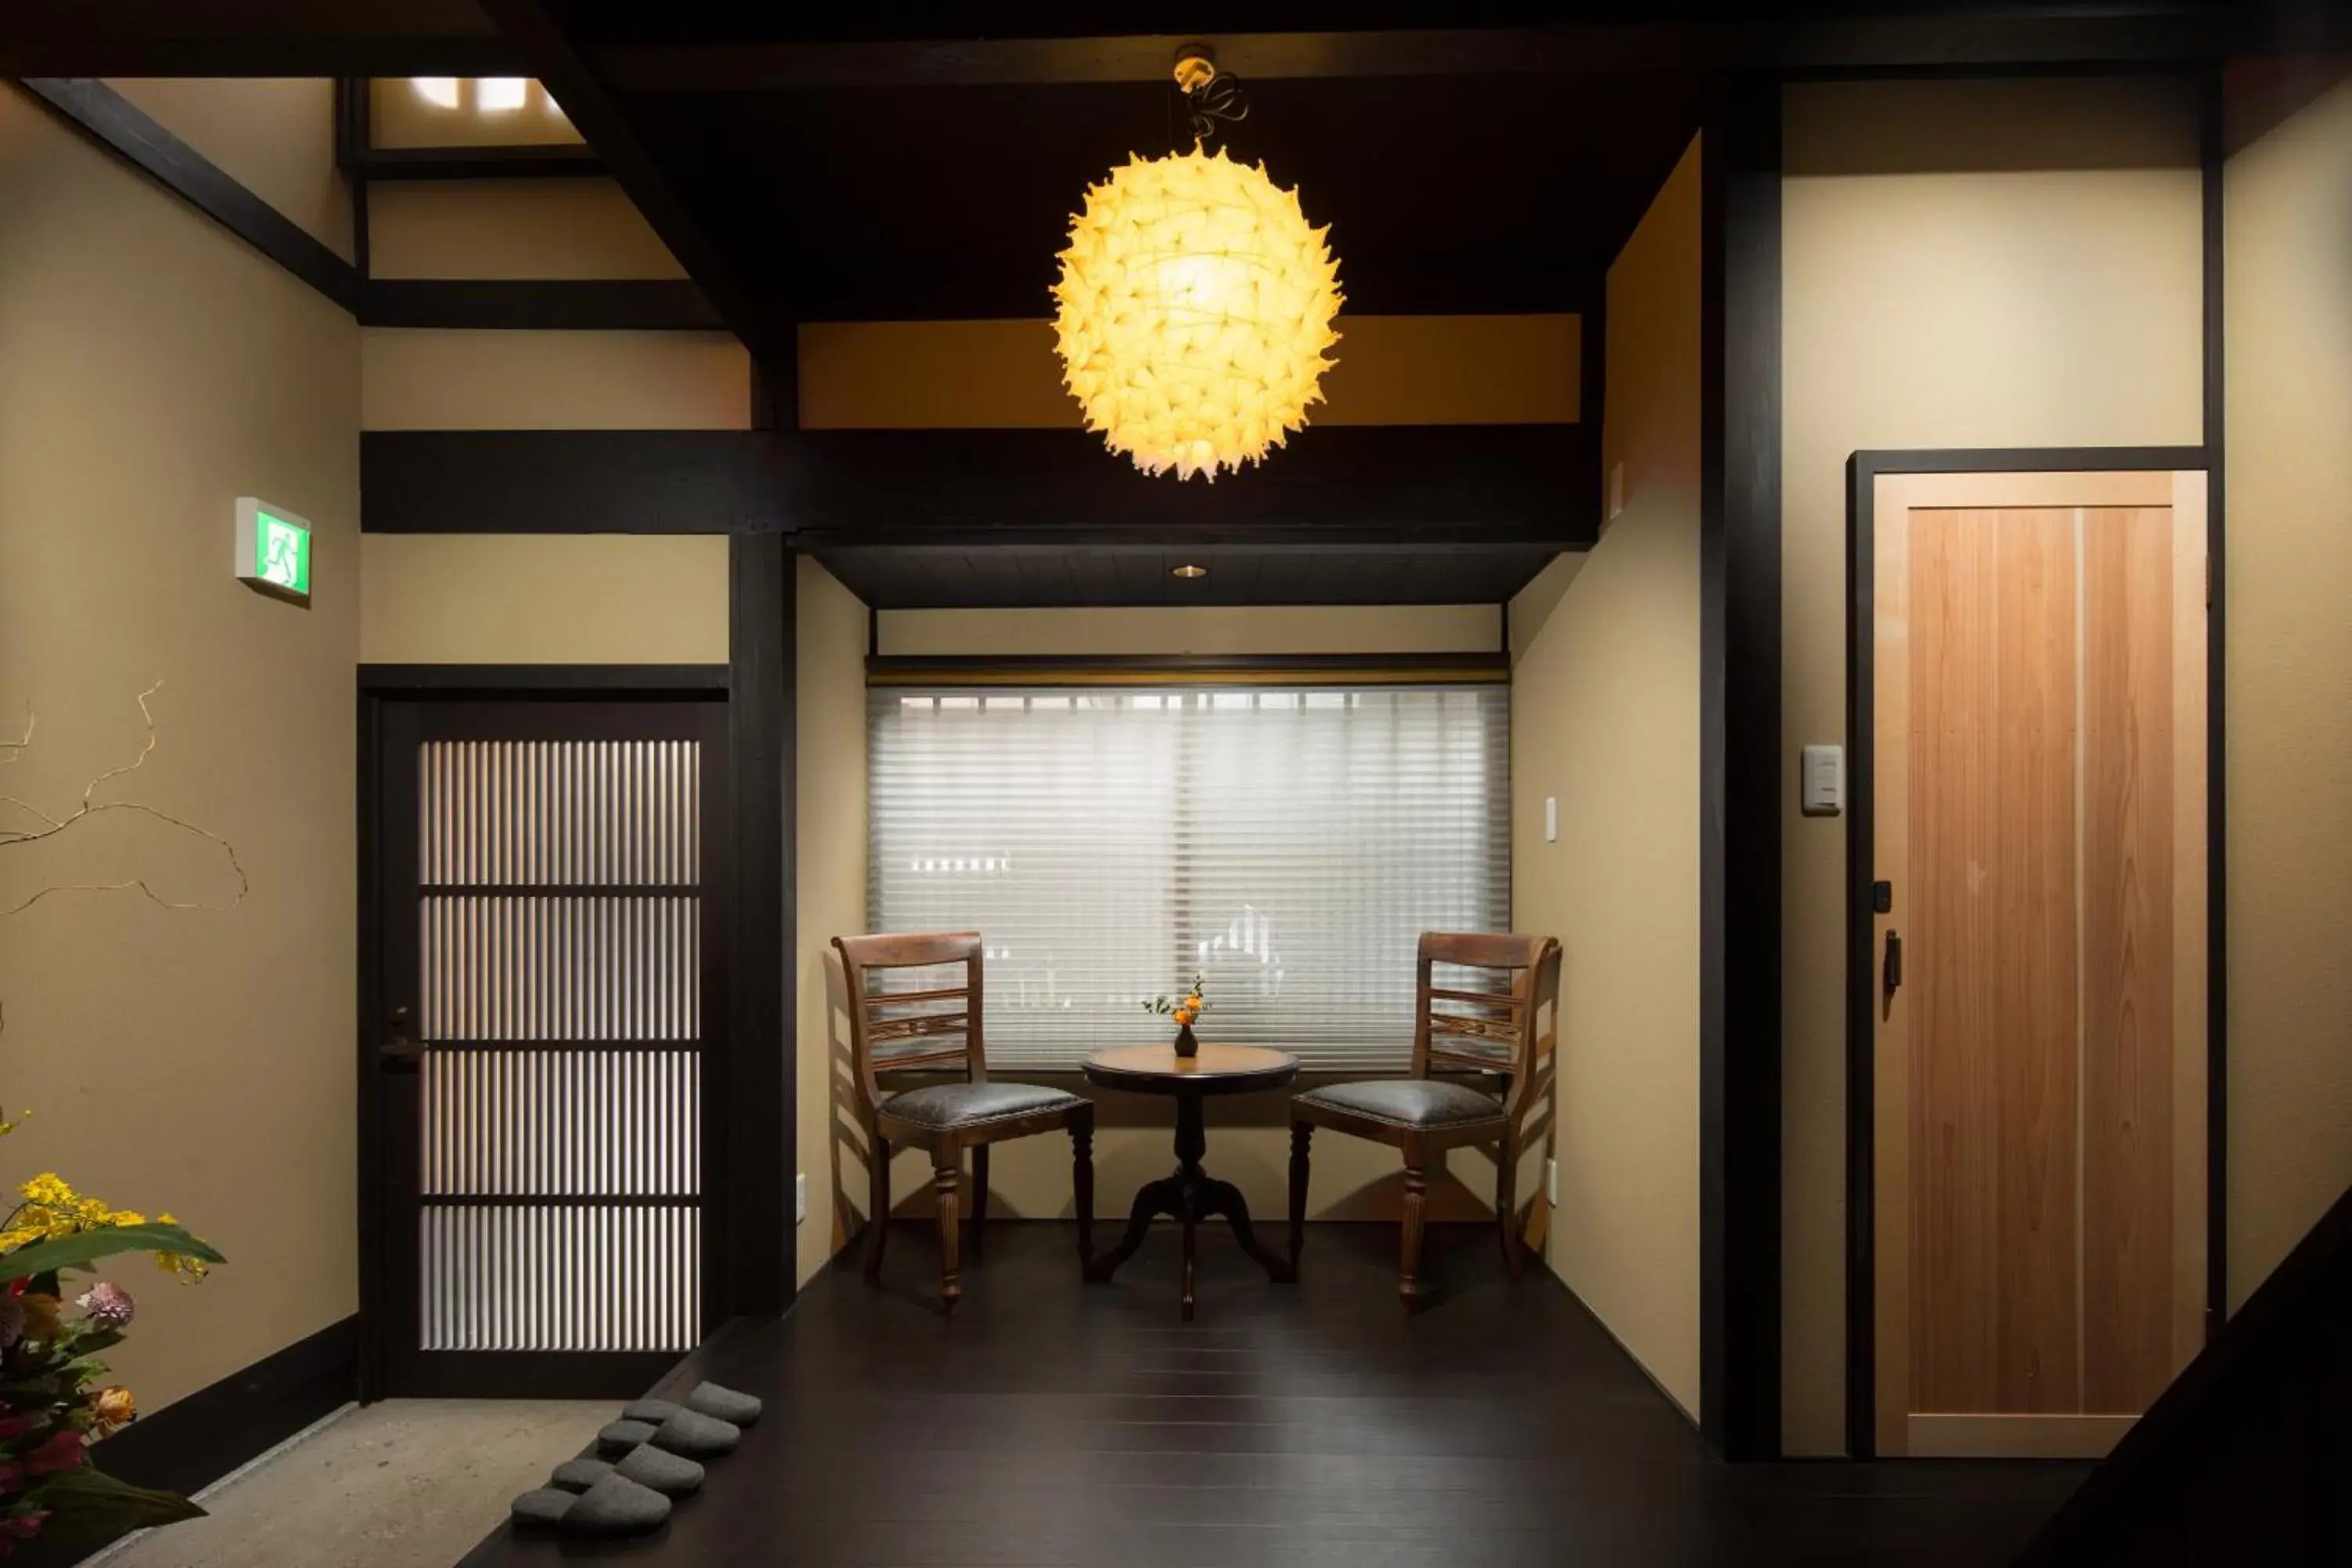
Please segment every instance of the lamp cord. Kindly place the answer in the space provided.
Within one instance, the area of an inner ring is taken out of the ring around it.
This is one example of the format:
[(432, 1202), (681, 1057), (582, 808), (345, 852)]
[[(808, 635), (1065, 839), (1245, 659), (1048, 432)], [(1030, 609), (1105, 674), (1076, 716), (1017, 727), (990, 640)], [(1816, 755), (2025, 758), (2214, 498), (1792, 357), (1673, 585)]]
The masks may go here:
[(1225, 126), (1240, 122), (1247, 117), (1250, 106), (1237, 78), (1221, 71), (1200, 88), (1183, 92), (1197, 151), (1205, 150)]

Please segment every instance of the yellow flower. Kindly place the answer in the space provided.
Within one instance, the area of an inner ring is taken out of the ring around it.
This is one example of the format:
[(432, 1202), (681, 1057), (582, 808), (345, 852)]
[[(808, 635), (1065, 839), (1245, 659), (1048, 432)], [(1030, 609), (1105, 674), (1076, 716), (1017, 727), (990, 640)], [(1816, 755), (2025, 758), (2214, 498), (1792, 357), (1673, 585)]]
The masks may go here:
[[(159, 1267), (168, 1273), (173, 1274), (184, 1283), (201, 1282), (209, 1274), (208, 1265), (199, 1258), (170, 1253), (156, 1253), (156, 1259)], [(157, 1224), (176, 1225), (177, 1221), (169, 1212), (157, 1215)]]
[(24, 1183), (19, 1192), (27, 1204), (51, 1208), (73, 1208), (81, 1201), (72, 1188), (53, 1172), (45, 1172)]

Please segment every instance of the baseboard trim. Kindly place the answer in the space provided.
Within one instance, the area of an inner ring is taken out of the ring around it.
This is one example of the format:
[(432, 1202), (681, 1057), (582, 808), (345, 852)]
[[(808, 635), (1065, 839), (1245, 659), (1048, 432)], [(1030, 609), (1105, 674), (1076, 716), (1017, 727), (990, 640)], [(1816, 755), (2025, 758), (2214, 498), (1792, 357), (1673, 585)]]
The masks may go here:
[[(147, 1416), (92, 1448), (97, 1467), (132, 1484), (190, 1494), (227, 1475), (356, 1397), (359, 1341), (358, 1318), (342, 1320)], [(55, 1561), (79, 1562), (79, 1556)]]

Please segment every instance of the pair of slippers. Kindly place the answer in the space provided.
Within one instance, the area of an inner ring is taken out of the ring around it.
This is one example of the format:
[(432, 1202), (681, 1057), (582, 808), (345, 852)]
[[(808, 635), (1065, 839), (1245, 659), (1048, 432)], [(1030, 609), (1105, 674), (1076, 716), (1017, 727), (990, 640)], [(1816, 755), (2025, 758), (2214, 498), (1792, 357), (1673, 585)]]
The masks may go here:
[(698, 1385), (681, 1404), (657, 1400), (635, 1401), (597, 1435), (597, 1447), (618, 1459), (575, 1458), (556, 1468), (548, 1487), (522, 1494), (510, 1506), (517, 1524), (548, 1528), (578, 1536), (617, 1537), (642, 1534), (658, 1529), (669, 1517), (674, 1500), (694, 1496), (706, 1479), (702, 1460), (730, 1454), (740, 1441), (741, 1428), (758, 1421), (761, 1401), (707, 1382)]

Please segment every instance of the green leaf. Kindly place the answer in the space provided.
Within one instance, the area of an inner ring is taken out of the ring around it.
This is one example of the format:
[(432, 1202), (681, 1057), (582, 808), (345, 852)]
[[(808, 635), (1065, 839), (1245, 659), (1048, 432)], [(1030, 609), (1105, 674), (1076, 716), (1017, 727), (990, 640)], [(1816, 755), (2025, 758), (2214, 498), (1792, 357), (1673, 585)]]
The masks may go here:
[(107, 1227), (36, 1242), (0, 1258), (0, 1274), (10, 1279), (54, 1273), (63, 1269), (86, 1268), (99, 1258), (127, 1252), (171, 1253), (194, 1258), (212, 1264), (226, 1261), (217, 1252), (177, 1225), (151, 1224)]
[(52, 1512), (43, 1533), (55, 1533), (79, 1541), (107, 1542), (130, 1531), (205, 1516), (205, 1510), (185, 1498), (172, 1493), (133, 1487), (85, 1464), (48, 1478), (35, 1489), (39, 1502)]

